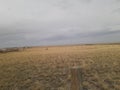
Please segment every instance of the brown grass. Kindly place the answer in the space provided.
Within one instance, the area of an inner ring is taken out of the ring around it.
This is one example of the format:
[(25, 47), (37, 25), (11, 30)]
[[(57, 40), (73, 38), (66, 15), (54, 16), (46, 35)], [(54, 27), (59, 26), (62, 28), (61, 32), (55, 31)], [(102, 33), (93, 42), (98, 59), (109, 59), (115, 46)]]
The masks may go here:
[(120, 45), (83, 45), (81, 46), (73, 46), (53, 47), (39, 47), (26, 49), (25, 51), (17, 52), (13, 52), (0, 54), (0, 90), (68, 90), (68, 89), (70, 85), (70, 68), (73, 66), (80, 66), (83, 70), (83, 84), (84, 90), (120, 90)]

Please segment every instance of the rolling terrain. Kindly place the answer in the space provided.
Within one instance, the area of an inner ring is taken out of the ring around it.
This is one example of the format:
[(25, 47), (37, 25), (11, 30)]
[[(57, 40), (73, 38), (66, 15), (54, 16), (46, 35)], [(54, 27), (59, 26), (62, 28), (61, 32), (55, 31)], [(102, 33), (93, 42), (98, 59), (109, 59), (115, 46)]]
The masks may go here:
[(79, 66), (82, 70), (82, 75), (83, 73), (82, 79), (83, 89), (86, 90), (120, 90), (120, 44), (107, 44), (105, 45), (88, 45), (64, 46), (44, 47), (38, 47), (28, 48), (22, 51), (15, 52), (1, 53), (0, 54), (0, 90), (67, 90), (70, 86), (71, 79), (70, 68), (74, 66)]

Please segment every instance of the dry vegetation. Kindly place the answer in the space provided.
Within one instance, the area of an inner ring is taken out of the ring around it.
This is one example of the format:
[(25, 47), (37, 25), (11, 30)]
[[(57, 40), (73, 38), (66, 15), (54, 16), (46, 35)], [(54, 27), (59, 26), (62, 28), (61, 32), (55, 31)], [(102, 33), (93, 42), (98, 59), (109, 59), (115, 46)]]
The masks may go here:
[(68, 90), (68, 89), (70, 85), (70, 68), (73, 66), (79, 66), (82, 68), (83, 78), (83, 86), (84, 90), (120, 90), (120, 45), (82, 45), (80, 46), (73, 46), (53, 47), (42, 47), (30, 48), (20, 52), (18, 52), (0, 53), (0, 90)]

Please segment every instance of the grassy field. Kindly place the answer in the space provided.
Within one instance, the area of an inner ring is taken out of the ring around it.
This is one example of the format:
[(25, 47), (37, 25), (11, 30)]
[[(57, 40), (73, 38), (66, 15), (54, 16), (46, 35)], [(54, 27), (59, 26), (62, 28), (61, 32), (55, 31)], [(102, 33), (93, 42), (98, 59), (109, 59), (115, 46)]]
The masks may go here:
[(0, 53), (0, 90), (67, 90), (70, 86), (71, 77), (70, 72), (70, 68), (74, 66), (78, 66), (81, 67), (83, 75), (83, 86), (84, 90), (120, 90), (120, 45), (76, 45), (78, 46), (74, 46), (48, 47), (39, 47), (29, 48), (23, 51), (15, 52), (4, 53)]

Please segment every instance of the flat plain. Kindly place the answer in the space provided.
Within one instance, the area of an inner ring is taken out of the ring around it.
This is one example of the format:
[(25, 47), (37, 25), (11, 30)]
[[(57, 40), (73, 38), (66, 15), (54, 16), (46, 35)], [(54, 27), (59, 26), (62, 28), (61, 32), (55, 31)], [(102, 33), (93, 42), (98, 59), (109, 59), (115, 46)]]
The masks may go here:
[(16, 52), (0, 53), (0, 90), (69, 90), (71, 81), (70, 67), (71, 68), (74, 66), (78, 66), (81, 68), (82, 76), (82, 82), (83, 90), (120, 90), (120, 45), (118, 44), (107, 44), (105, 45), (82, 45), (64, 46), (44, 47), (36, 47), (28, 48), (23, 51)]

